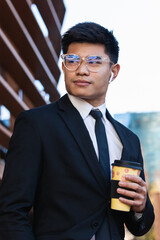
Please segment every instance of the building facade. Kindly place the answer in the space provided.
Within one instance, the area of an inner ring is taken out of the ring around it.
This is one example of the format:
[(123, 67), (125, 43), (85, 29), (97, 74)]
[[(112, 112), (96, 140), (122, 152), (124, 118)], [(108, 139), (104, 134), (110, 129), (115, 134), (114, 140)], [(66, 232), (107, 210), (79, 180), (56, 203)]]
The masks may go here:
[(123, 124), (130, 129), (136, 134), (137, 134), (140, 139), (142, 145), (142, 149), (144, 157), (145, 163), (145, 168), (147, 172), (148, 176), (149, 183), (152, 184), (160, 178), (160, 112), (152, 112), (150, 113), (131, 113), (119, 114), (115, 114), (115, 118)]
[[(131, 113), (119, 114), (115, 114), (115, 118), (120, 122), (131, 130), (136, 134), (137, 134), (140, 139), (142, 146), (142, 150), (144, 158), (145, 167), (147, 179), (150, 191), (149, 190), (150, 194), (155, 211), (154, 234), (154, 238), (151, 239), (151, 237), (148, 239), (160, 240), (160, 233), (159, 235), (160, 227), (160, 112), (152, 112), (148, 113)], [(135, 239), (131, 237), (130, 239)]]
[[(59, 94), (56, 87), (59, 79), (60, 72), (58, 65), (59, 56), (61, 49), (61, 45), (60, 43), (61, 37), (60, 33), (65, 13), (65, 7), (62, 0), (25, 0), (21, 1), (13, 0), (0, 0), (0, 160), (1, 158), (0, 167), (4, 165), (3, 159), (7, 150), (9, 141), (12, 134), (14, 124), (16, 116), (22, 111), (52, 102), (59, 98)], [(36, 8), (46, 28), (46, 34), (41, 28), (34, 10)]]

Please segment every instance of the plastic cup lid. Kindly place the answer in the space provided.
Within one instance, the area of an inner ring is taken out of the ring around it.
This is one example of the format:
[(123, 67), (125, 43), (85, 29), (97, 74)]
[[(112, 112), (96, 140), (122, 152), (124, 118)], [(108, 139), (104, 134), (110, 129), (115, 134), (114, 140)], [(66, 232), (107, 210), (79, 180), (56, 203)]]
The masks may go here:
[(126, 167), (135, 169), (142, 170), (142, 165), (140, 163), (136, 162), (129, 161), (123, 160), (115, 160), (113, 164), (112, 162), (112, 166), (115, 166)]

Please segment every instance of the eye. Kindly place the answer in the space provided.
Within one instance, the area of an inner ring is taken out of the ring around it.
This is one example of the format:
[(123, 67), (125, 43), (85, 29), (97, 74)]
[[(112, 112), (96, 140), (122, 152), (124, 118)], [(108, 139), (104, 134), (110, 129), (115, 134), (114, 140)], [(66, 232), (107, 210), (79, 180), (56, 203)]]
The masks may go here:
[(73, 55), (67, 55), (65, 58), (65, 62), (69, 64), (76, 64), (80, 62), (80, 60), (79, 56)]
[(98, 60), (93, 60), (88, 62), (90, 63), (88, 64), (102, 64), (102, 61)]
[(67, 59), (68, 63), (75, 63), (77, 61), (74, 59)]
[(87, 59), (87, 63), (90, 65), (97, 65), (102, 64), (102, 58), (99, 56), (89, 56)]

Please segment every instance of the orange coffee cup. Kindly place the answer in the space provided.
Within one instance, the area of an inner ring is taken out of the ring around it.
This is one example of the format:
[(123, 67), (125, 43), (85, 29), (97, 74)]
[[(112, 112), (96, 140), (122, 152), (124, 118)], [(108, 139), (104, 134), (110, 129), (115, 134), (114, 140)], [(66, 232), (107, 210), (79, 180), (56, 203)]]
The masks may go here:
[[(119, 186), (118, 184), (120, 180), (126, 181), (125, 180), (124, 176), (127, 175), (132, 175), (139, 176), (142, 169), (141, 164), (136, 162), (132, 162), (123, 160), (115, 160), (113, 164), (112, 165), (112, 171), (111, 190), (111, 209), (129, 212), (130, 210), (130, 206), (120, 202), (119, 197), (123, 196), (117, 193), (117, 189)], [(124, 196), (123, 197), (127, 198), (129, 197)]]

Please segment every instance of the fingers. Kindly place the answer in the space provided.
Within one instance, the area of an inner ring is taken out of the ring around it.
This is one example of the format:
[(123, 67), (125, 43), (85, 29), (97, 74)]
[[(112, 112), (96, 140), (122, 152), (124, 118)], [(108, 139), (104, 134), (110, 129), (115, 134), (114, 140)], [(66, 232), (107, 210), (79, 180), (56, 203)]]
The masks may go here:
[[(132, 175), (126, 175), (125, 178), (126, 181), (120, 181), (119, 184), (120, 187), (123, 187), (131, 189), (137, 192), (145, 191), (147, 187), (146, 184), (141, 177), (136, 176)], [(145, 192), (144, 193), (145, 195)]]
[[(117, 190), (118, 193), (124, 196), (119, 198), (120, 201), (132, 207), (132, 210), (136, 212), (142, 212), (144, 209), (146, 204), (147, 194), (147, 186), (146, 184), (141, 177), (130, 175), (128, 175), (124, 177), (126, 181), (120, 181), (119, 184), (120, 187)], [(132, 200), (125, 198), (125, 196), (134, 199)], [(123, 189), (123, 188), (127, 188), (128, 189)]]
[(142, 186), (146, 186), (146, 184), (141, 177), (133, 175), (126, 175), (125, 178), (125, 180), (129, 181), (134, 182)]

